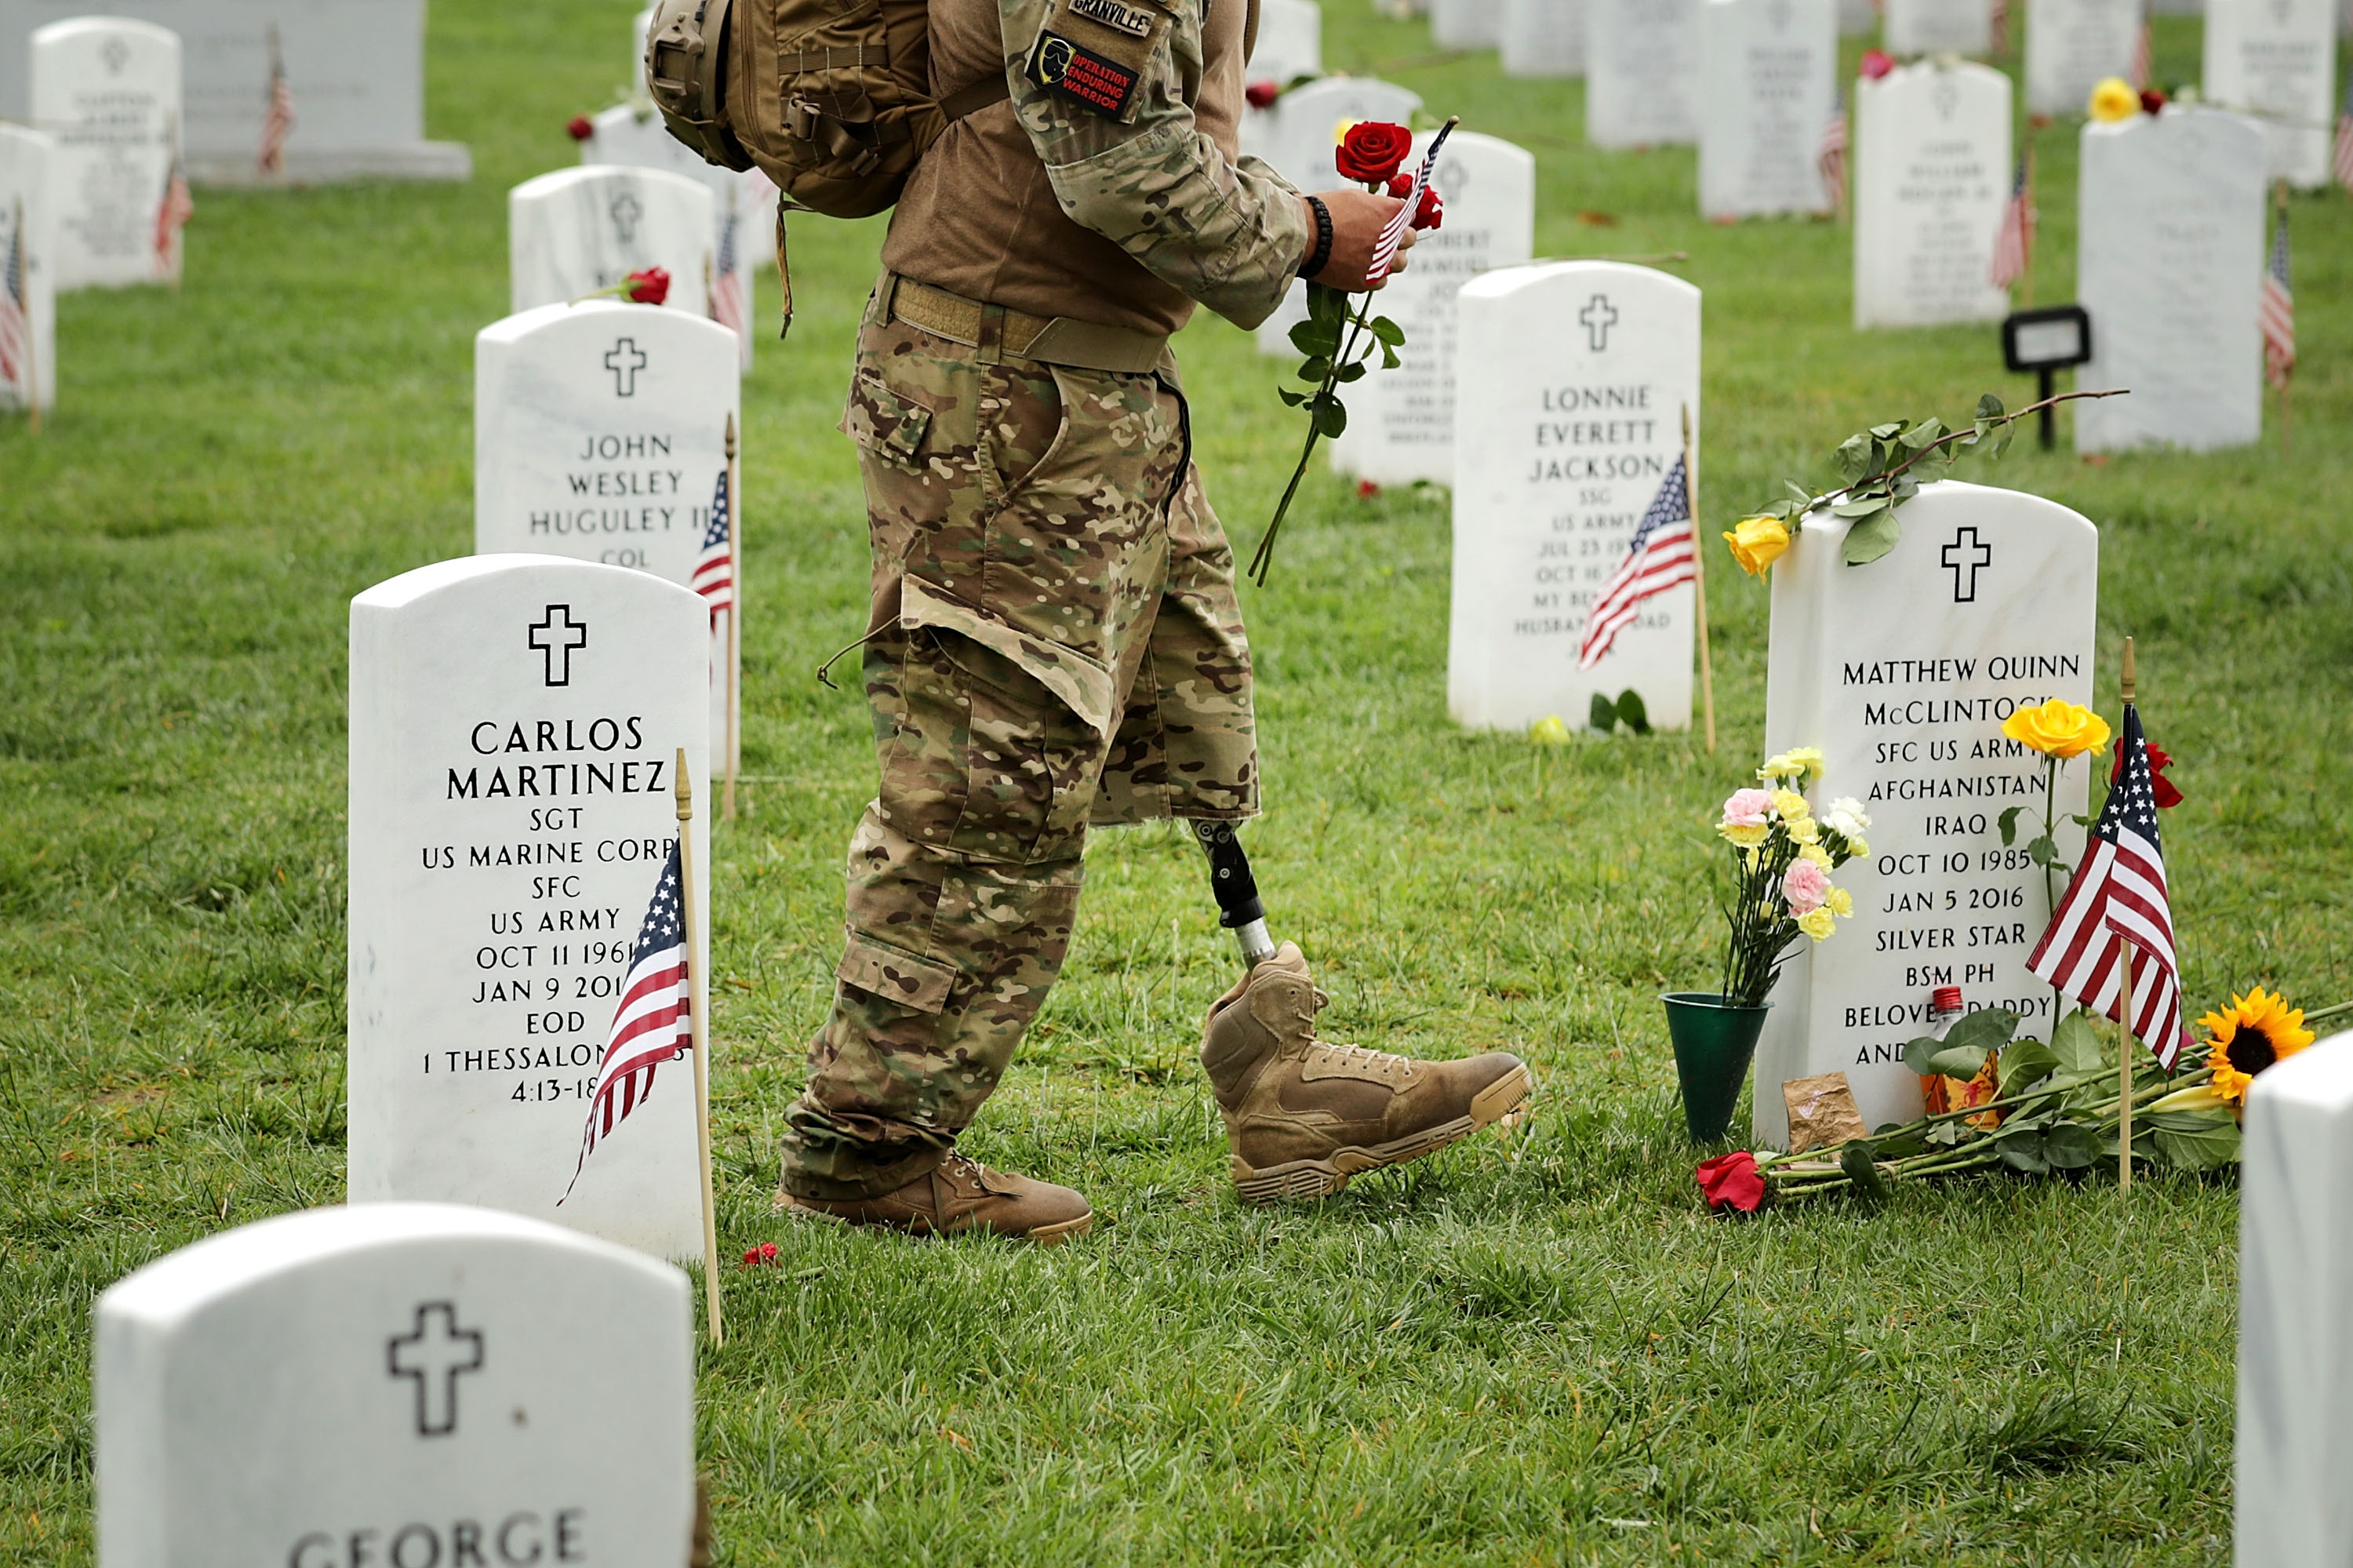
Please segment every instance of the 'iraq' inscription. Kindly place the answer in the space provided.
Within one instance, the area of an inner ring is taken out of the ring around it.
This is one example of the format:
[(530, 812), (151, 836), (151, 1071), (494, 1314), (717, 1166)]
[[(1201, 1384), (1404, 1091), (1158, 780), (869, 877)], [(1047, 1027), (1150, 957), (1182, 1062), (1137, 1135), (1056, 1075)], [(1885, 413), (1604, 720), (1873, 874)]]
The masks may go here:
[[(1928, 485), (1901, 509), (1902, 541), (1883, 558), (1856, 568), (1841, 561), (1844, 522), (1817, 514), (1774, 570), (1766, 748), (1820, 746), (1828, 769), (1816, 803), (1852, 795), (1871, 815), (1870, 855), (1841, 874), (1856, 911), (1831, 940), (1799, 948), (1776, 987), (1757, 1066), (1756, 1135), (1768, 1144), (1785, 1138), (1780, 1082), (1820, 1072), (1845, 1071), (1866, 1124), (1875, 1126), (1920, 1115), (1918, 1079), (1903, 1063), (1904, 1044), (1926, 1029), (1932, 990), (1954, 984), (1970, 1009), (2002, 1006), (2021, 1012), (2025, 1032), (2049, 1037), (2052, 992), (2024, 968), (2050, 917), (2052, 885), (2022, 847), (2041, 828), (2043, 758), (2001, 735), (2001, 723), (2021, 707), (2055, 698), (2091, 703), (2097, 570), (2097, 530), (2080, 515), (2040, 497), (1948, 482)], [(2072, 865), (2078, 852), (2093, 758), (2062, 768), (2057, 800), (2060, 858)], [(2002, 842), (2000, 815), (2020, 807), (2022, 831)]]
[(706, 748), (706, 619), (697, 596), (645, 574), (542, 556), (504, 555), (441, 563), (375, 588), (353, 602), (351, 736), (351, 959), (350, 1186), (353, 1199), (428, 1199), (477, 1203), (548, 1218), (662, 1255), (688, 1256), (700, 1245), (691, 1076), (683, 1066), (604, 1149), (565, 1202), (598, 1063), (637, 933), (675, 836), (674, 758), (682, 745), (699, 770)]

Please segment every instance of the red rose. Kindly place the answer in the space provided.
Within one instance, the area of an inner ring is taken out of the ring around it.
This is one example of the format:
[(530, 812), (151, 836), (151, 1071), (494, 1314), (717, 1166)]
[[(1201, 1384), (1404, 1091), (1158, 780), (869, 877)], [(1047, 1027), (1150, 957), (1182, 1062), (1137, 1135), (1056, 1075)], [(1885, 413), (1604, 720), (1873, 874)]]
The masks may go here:
[(2167, 95), (2160, 90), (2144, 88), (2138, 96), (2143, 112), (2153, 116), (2158, 113), (2168, 101)]
[(589, 118), (584, 115), (575, 115), (567, 122), (566, 131), (570, 137), (576, 142), (584, 142), (595, 135), (595, 127)]
[(1766, 1187), (1751, 1152), (1736, 1151), (1704, 1161), (1695, 1168), (1694, 1175), (1713, 1212), (1729, 1208), (1743, 1213), (1755, 1212), (1763, 1201)]
[(670, 284), (670, 276), (664, 268), (649, 268), (628, 274), (623, 297), (632, 302), (659, 305), (665, 302)]
[[(2181, 792), (2163, 776), (2173, 759), (2162, 748), (2149, 744), (2147, 748), (2154, 786), (2154, 804), (2159, 809), (2168, 809), (2179, 803), (2184, 798)], [(2111, 784), (2120, 780), (2123, 762), (2123, 747), (2118, 746), (2112, 768)]]
[(1425, 187), (1410, 227), (1418, 230), (1435, 230), (1440, 227), (1443, 214), (1442, 204), (1438, 192), (1433, 188)]
[(774, 1242), (766, 1242), (760, 1245), (758, 1250), (761, 1261), (765, 1263), (774, 1263), (778, 1255), (778, 1247)]
[(1861, 59), (1860, 69), (1862, 76), (1867, 79), (1876, 80), (1887, 75), (1895, 69), (1895, 62), (1892, 57), (1881, 50), (1875, 48), (1865, 51)]
[(1271, 79), (1249, 81), (1245, 90), (1246, 101), (1252, 108), (1262, 110), (1271, 107), (1282, 93), (1281, 83)]
[(754, 1266), (758, 1260), (758, 1255), (757, 1248), (749, 1249), (744, 1254), (742, 1266), (746, 1267)]
[(1393, 123), (1366, 121), (1351, 125), (1335, 153), (1335, 168), (1340, 176), (1376, 187), (1389, 180), (1411, 152), (1412, 134), (1406, 127)]
[(1378, 483), (1368, 479), (1360, 479), (1356, 492), (1359, 499), (1367, 500), (1379, 496), (1381, 488)]
[(1400, 172), (1388, 179), (1384, 188), (1387, 196), (1402, 200), (1410, 195), (1413, 179)]

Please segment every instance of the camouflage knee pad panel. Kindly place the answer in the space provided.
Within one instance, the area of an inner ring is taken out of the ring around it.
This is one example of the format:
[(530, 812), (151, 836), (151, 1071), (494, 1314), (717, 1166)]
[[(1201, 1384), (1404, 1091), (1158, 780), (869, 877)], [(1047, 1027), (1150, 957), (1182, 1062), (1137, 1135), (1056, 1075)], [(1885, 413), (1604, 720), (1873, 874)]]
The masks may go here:
[(1171, 376), (1114, 374), (996, 357), (895, 322), (867, 322), (843, 427), (858, 444), (871, 516), (875, 615), (864, 661), (881, 783), (850, 847), (845, 950), (833, 1013), (812, 1044), (807, 1091), (786, 1115), (784, 1185), (805, 1197), (851, 1198), (892, 1191), (935, 1164), (994, 1088), (1060, 968), (1075, 912), (1086, 826), (1173, 815), (1241, 818), (1256, 812), (1257, 781), (1249, 654), (1234, 589), (1232, 556), (1191, 463), (1184, 403)]

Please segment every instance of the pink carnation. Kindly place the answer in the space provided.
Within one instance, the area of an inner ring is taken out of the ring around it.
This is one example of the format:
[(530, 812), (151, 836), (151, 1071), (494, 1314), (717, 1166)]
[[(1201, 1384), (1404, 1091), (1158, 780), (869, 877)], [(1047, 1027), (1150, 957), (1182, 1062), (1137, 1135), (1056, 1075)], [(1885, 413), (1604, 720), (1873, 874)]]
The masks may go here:
[(1735, 827), (1759, 827), (1767, 825), (1772, 804), (1772, 791), (1761, 789), (1743, 789), (1734, 792), (1724, 803), (1722, 825)]
[(1823, 906), (1830, 887), (1829, 874), (1812, 861), (1801, 859), (1790, 864), (1783, 878), (1783, 891), (1792, 915), (1805, 916)]

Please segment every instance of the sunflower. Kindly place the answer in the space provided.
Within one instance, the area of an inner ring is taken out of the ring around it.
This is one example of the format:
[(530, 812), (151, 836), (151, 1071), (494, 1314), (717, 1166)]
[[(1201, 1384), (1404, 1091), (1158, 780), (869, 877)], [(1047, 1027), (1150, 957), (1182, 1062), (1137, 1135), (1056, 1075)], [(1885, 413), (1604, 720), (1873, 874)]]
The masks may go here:
[(2210, 1035), (2209, 1065), (2212, 1069), (2212, 1087), (2217, 1098), (2235, 1107), (2242, 1106), (2253, 1079), (2279, 1060), (2298, 1053), (2314, 1043), (2315, 1033), (2303, 1027), (2303, 1011), (2289, 1008), (2284, 998), (2257, 987), (2243, 997), (2233, 996), (2231, 1008), (2222, 1013), (2206, 1013), (2200, 1021)]

